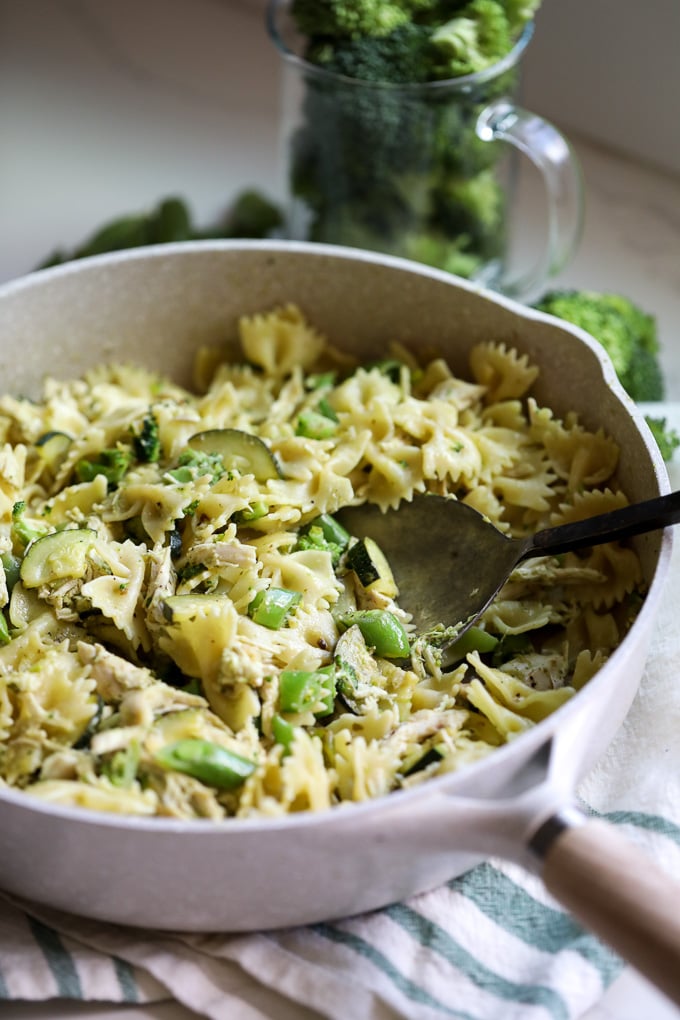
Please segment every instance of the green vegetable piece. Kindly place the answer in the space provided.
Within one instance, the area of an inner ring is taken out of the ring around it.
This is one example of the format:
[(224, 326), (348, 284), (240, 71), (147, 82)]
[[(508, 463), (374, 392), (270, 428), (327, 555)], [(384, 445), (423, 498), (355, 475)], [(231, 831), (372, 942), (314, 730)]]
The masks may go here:
[(170, 197), (161, 201), (157, 208), (150, 216), (147, 226), (147, 244), (176, 242), (190, 239), (192, 235), (192, 230), (188, 208), (182, 199), (175, 197)]
[(178, 467), (167, 471), (166, 475), (181, 484), (188, 484), (201, 477), (209, 476), (212, 484), (218, 481), (226, 472), (222, 457), (219, 453), (210, 453), (205, 451), (188, 448), (181, 453), (178, 459)]
[(219, 456), (226, 470), (236, 470), (243, 474), (252, 474), (259, 482), (281, 477), (279, 466), (274, 456), (265, 443), (256, 435), (236, 429), (214, 429), (198, 433), (191, 437), (188, 444), (189, 448), (200, 453)]
[(391, 382), (398, 383), (400, 380), (403, 363), (397, 359), (387, 358), (372, 362), (367, 367), (377, 369), (382, 374), (389, 378)]
[(159, 750), (155, 756), (157, 761), (166, 768), (189, 775), (208, 785), (222, 789), (233, 789), (241, 785), (255, 770), (255, 763), (213, 742), (196, 738), (186, 738), (167, 745)]
[(664, 397), (664, 381), (660, 363), (655, 353), (639, 345), (634, 350), (627, 368), (621, 378), (622, 384), (628, 393), (638, 402), (655, 402), (662, 401)]
[(71, 257), (78, 258), (104, 253), (116, 250), (141, 246), (147, 243), (147, 217), (142, 215), (131, 215), (122, 217), (105, 224), (76, 249)]
[(207, 474), (209, 472), (194, 472), (189, 466), (183, 466), (175, 469), (168, 470), (166, 474), (168, 477), (182, 485), (191, 483), (195, 477), (199, 477), (203, 474)]
[(281, 745), (284, 749), (286, 753), (289, 753), (293, 742), (295, 738), (295, 727), (279, 715), (273, 715), (271, 724), (273, 737), (276, 743)]
[(279, 703), (281, 711), (285, 713), (297, 713), (311, 711), (320, 716), (328, 715), (333, 712), (335, 696), (335, 685), (334, 670), (331, 665), (314, 672), (304, 671), (283, 671), (279, 678)]
[(238, 512), (234, 515), (238, 523), (247, 523), (256, 521), (264, 517), (268, 514), (268, 506), (264, 501), (258, 500), (253, 502), (250, 506)]
[(680, 437), (676, 430), (668, 427), (666, 419), (647, 416), (646, 421), (660, 450), (661, 455), (666, 462), (670, 462), (673, 458), (675, 450), (680, 446)]
[(432, 33), (432, 42), (439, 53), (440, 67), (439, 76), (459, 76), (473, 74), (491, 67), (509, 53), (512, 47), (512, 38), (508, 19), (501, 3), (496, 0), (470, 0), (455, 16)]
[(364, 36), (383, 36), (408, 21), (410, 16), (407, 4), (388, 0), (355, 0), (351, 4), (345, 0), (294, 0), (292, 7), (292, 14), (302, 34), (354, 39), (358, 39)]
[(658, 358), (659, 344), (655, 317), (647, 314), (629, 299), (621, 295), (584, 290), (553, 290), (546, 293), (534, 306), (540, 310), (569, 322), (586, 331), (601, 344), (609, 356), (621, 383), (634, 401), (659, 400), (663, 398), (663, 378)]
[(45, 465), (55, 470), (64, 459), (73, 441), (71, 437), (62, 432), (56, 431), (49, 431), (38, 438), (35, 445), (39, 451), (41, 459)]
[(407, 777), (422, 771), (435, 763), (440, 763), (446, 755), (446, 747), (438, 744), (430, 748), (413, 761), (404, 763), (406, 767), (402, 769), (402, 776)]
[(3, 612), (0, 610), (0, 645), (5, 645), (10, 643), (11, 639), (6, 618)]
[(47, 528), (30, 524), (25, 520), (26, 508), (25, 501), (21, 500), (14, 503), (12, 510), (12, 523), (11, 527), (13, 537), (19, 540), (20, 544), (26, 546), (30, 543), (42, 537), (46, 534)]
[(153, 414), (149, 413), (144, 419), (139, 434), (135, 435), (133, 444), (136, 455), (139, 461), (151, 463), (157, 462), (160, 458), (161, 451), (159, 433), (159, 427), (158, 422)]
[(519, 655), (524, 655), (533, 651), (534, 647), (530, 637), (525, 633), (518, 634), (507, 634), (503, 635), (493, 650), (492, 663), (493, 667), (500, 667), (506, 662)]
[(0, 557), (4, 571), (7, 590), (10, 595), (15, 585), (20, 578), (20, 570), (21, 558), (7, 552)]
[(402, 624), (394, 614), (385, 610), (358, 610), (340, 615), (338, 622), (343, 626), (348, 628), (353, 625), (357, 625), (362, 634), (367, 645), (380, 657), (393, 659), (406, 658), (410, 655), (410, 648), (408, 636)]
[(493, 635), (476, 626), (471, 626), (458, 640), (453, 643), (449, 650), (450, 656), (458, 659), (462, 659), (469, 653), (473, 651), (477, 651), (481, 653), (492, 652), (499, 642), (499, 639)]
[(338, 521), (329, 514), (323, 514), (311, 521), (302, 531), (295, 546), (296, 550), (317, 549), (330, 552), (333, 566), (337, 566), (344, 551), (349, 543), (350, 535)]
[(316, 526), (320, 527), (326, 540), (330, 543), (334, 543), (344, 549), (348, 545), (350, 538), (349, 532), (330, 514), (321, 514), (311, 523)]
[(397, 594), (398, 590), (389, 563), (376, 542), (369, 537), (359, 540), (348, 549), (346, 560), (347, 566), (354, 571), (361, 585), (368, 590), (376, 590), (393, 599)]
[(337, 374), (334, 370), (321, 373), (312, 373), (306, 376), (304, 381), (305, 389), (309, 391), (330, 387), (334, 385)]
[(258, 593), (248, 606), (248, 615), (257, 623), (274, 630), (279, 629), (284, 625), (293, 609), (301, 602), (302, 596), (300, 592), (279, 588), (269, 588)]
[(300, 412), (296, 426), (295, 434), (299, 436), (320, 440), (327, 439), (333, 436), (336, 431), (336, 421), (324, 414), (311, 409)]
[(324, 396), (319, 401), (318, 405), (317, 405), (319, 413), (336, 424), (339, 420), (337, 413)]
[(89, 746), (92, 738), (99, 728), (103, 719), (106, 703), (101, 696), (97, 693), (93, 713), (80, 735), (73, 744), (74, 749), (82, 749)]
[(69, 529), (48, 534), (36, 540), (29, 548), (20, 564), (20, 578), (26, 588), (33, 588), (67, 578), (80, 578), (86, 573), (88, 556), (93, 547), (97, 537), (95, 532), (89, 529)]
[(114, 786), (122, 788), (129, 788), (136, 778), (140, 757), (140, 749), (138, 741), (132, 740), (127, 747), (114, 753), (103, 765), (102, 770), (104, 774)]
[(85, 458), (78, 461), (75, 468), (78, 479), (82, 482), (89, 482), (99, 475), (104, 475), (107, 481), (109, 490), (116, 488), (130, 467), (132, 457), (129, 449), (117, 447), (103, 450), (98, 454), (98, 459), (94, 461)]
[[(191, 593), (167, 596), (162, 602), (163, 616), (169, 623), (176, 624), (191, 622), (197, 617), (205, 613), (206, 609), (219, 609), (224, 603), (224, 595), (191, 592)], [(198, 565), (200, 570), (204, 569), (203, 565)]]
[(261, 193), (253, 189), (248, 189), (238, 195), (229, 211), (225, 225), (221, 232), (225, 237), (242, 238), (266, 238), (283, 225), (283, 215), (281, 209)]

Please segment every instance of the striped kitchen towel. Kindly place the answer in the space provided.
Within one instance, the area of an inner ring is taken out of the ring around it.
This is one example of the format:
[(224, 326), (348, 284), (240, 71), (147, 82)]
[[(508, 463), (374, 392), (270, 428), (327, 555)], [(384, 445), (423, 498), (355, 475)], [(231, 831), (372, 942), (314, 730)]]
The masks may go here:
[[(0, 1014), (10, 1000), (72, 999), (142, 1004), (174, 997), (199, 1015), (214, 1020), (396, 1020), (575, 1020), (596, 1003), (623, 965), (608, 948), (586, 933), (552, 901), (537, 878), (506, 862), (491, 859), (440, 889), (377, 912), (337, 922), (256, 935), (204, 935), (139, 931), (86, 920), (0, 896)], [(668, 587), (639, 694), (619, 734), (579, 791), (590, 811), (621, 827), (646, 850), (657, 865), (680, 879), (680, 743), (677, 720), (680, 716), (680, 542), (676, 541)]]

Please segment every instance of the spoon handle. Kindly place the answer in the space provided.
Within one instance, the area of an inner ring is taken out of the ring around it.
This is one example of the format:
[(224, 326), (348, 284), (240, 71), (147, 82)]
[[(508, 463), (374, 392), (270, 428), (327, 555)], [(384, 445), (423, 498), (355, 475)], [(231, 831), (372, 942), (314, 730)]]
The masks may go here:
[(655, 530), (680, 522), (680, 490), (672, 493), (625, 507), (583, 520), (541, 530), (527, 541), (521, 556), (521, 560), (540, 555), (551, 555), (586, 546), (602, 544), (611, 541), (623, 539)]

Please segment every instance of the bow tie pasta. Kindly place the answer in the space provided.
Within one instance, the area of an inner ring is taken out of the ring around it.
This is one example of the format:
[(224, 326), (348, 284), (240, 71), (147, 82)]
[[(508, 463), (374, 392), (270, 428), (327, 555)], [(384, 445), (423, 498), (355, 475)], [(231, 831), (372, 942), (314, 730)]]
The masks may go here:
[(603, 512), (627, 502), (615, 482), (618, 451), (610, 437), (585, 430), (574, 415), (560, 420), (530, 395), (539, 370), (508, 345), (491, 341), (473, 347), (467, 379), (457, 378), (440, 356), (424, 360), (395, 345), (380, 361), (362, 365), (329, 344), (293, 305), (240, 321), (241, 361), (224, 361), (215, 349), (198, 352), (196, 393), (132, 364), (108, 364), (72, 381), (47, 380), (38, 403), (7, 395), (0, 402), (0, 780), (44, 800), (112, 812), (212, 819), (280, 815), (375, 797), (471, 763), (541, 720), (572, 696), (602, 664), (630, 626), (642, 596), (640, 566), (633, 550), (618, 543), (520, 565), (446, 669), (435, 633), (419, 635), (400, 602), (390, 567), (375, 544), (349, 535), (333, 516), (345, 505), (370, 501), (386, 509), (427, 490), (464, 500), (510, 536)]

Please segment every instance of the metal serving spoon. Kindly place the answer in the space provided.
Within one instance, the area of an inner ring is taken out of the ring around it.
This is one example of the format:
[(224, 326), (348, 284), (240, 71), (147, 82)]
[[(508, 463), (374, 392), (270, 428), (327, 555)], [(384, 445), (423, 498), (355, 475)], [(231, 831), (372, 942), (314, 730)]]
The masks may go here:
[(545, 529), (524, 538), (509, 539), (478, 512), (460, 501), (432, 494), (416, 495), (411, 502), (403, 502), (397, 509), (384, 512), (370, 504), (345, 508), (335, 516), (356, 537), (373, 539), (388, 559), (400, 592), (399, 603), (413, 615), (418, 630), (424, 632), (440, 624), (457, 627), (452, 639), (456, 640), (473, 624), (492, 601), (517, 565), (532, 557), (547, 556), (649, 532), (680, 521), (680, 495), (679, 491), (576, 522)]

